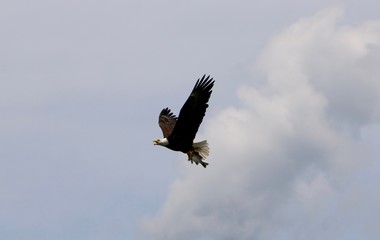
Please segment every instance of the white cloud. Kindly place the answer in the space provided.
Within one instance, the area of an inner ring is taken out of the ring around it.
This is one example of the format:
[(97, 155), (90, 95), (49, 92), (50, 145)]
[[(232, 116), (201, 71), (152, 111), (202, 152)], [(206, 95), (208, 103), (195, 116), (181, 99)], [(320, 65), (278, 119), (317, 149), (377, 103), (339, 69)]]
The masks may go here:
[(373, 217), (370, 225), (371, 212), (379, 212), (380, 208), (378, 191), (373, 199), (372, 193), (377, 187), (365, 181), (357, 183), (356, 179), (373, 178), (371, 168), (376, 164), (371, 155), (370, 147), (360, 136), (362, 128), (380, 121), (377, 117), (380, 97), (379, 69), (380, 59), (380, 21), (366, 22), (356, 26), (340, 24), (344, 11), (339, 7), (334, 7), (302, 19), (285, 29), (271, 40), (260, 56), (255, 67), (267, 80), (259, 87), (243, 86), (236, 92), (243, 107), (229, 107), (205, 124), (205, 135), (211, 144), (210, 168), (204, 169), (185, 166), (183, 177), (174, 183), (164, 205), (156, 217), (142, 221), (142, 232), (157, 239), (349, 239), (375, 239), (380, 222)]

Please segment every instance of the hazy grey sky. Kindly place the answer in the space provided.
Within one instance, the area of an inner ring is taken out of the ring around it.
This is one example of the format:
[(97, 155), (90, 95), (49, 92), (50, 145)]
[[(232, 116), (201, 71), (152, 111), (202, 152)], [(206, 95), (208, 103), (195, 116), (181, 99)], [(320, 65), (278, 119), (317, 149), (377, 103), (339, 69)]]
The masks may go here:
[[(373, 0), (353, 1), (137, 1), (47, 1), (37, 0), (0, 3), (0, 217), (0, 238), (9, 240), (78, 239), (292, 239), (376, 239), (379, 235), (380, 193), (379, 184), (380, 102), (380, 28), (379, 3)], [(177, 113), (190, 92), (196, 80), (205, 73), (213, 76), (216, 81), (208, 112), (197, 139), (208, 139), (211, 147), (210, 166), (206, 169), (188, 163), (185, 155), (153, 146), (151, 140), (161, 136), (156, 117), (162, 108), (169, 107)]]

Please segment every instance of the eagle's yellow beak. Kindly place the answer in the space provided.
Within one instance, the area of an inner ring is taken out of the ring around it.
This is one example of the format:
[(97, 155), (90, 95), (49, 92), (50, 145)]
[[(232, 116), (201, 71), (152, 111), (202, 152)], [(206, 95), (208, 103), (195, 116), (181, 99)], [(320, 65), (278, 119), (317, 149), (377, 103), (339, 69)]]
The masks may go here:
[(159, 143), (159, 139), (154, 139), (153, 141), (154, 145), (157, 145)]

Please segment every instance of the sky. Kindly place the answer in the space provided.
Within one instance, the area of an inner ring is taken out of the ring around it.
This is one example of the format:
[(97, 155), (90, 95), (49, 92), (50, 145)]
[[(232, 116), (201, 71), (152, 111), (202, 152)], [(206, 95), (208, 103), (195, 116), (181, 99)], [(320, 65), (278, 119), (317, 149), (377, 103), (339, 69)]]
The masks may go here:
[[(379, 2), (374, 0), (353, 1), (302, 1), (298, 0), (212, 1), (70, 1), (20, 1), (0, 2), (0, 238), (10, 240), (162, 239), (256, 239), (261, 240), (316, 239), (373, 240), (379, 237), (380, 191), (380, 105), (380, 29)], [(177, 114), (198, 78), (207, 73), (216, 80), (208, 111), (195, 140), (207, 139), (211, 149), (207, 168), (190, 164), (184, 154), (153, 145), (152, 140), (162, 136), (156, 119), (162, 108), (169, 107)]]

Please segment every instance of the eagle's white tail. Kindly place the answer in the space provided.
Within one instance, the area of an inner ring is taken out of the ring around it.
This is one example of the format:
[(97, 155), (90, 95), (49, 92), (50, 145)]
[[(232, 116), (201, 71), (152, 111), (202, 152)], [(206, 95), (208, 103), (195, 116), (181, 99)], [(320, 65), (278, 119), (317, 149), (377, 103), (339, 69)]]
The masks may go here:
[(206, 167), (208, 164), (208, 163), (201, 161), (204, 160), (209, 154), (209, 147), (206, 139), (203, 141), (197, 143), (193, 143), (193, 146), (194, 150), (192, 155), (191, 153), (191, 159), (188, 159), (192, 162), (191, 163), (195, 162), (196, 164), (201, 163), (202, 166), (206, 168)]
[(199, 153), (199, 154), (202, 158), (203, 159), (207, 158), (208, 155), (209, 157), (209, 147), (207, 141), (208, 140), (205, 140), (200, 142), (194, 143), (193, 144), (194, 151)]

